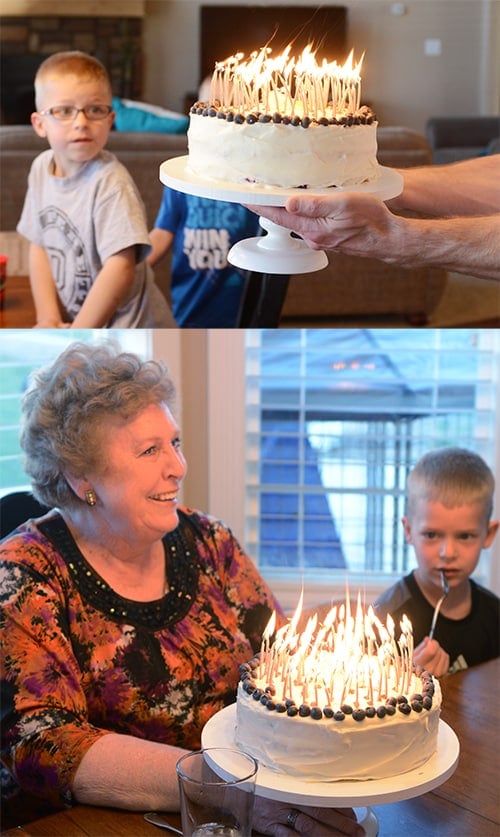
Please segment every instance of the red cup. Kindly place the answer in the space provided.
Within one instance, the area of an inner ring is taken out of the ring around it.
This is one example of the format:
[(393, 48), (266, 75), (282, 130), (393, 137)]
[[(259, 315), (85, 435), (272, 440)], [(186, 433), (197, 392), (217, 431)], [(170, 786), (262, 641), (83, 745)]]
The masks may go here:
[(5, 290), (7, 274), (7, 268), (8, 256), (0, 254), (0, 309), (3, 309), (4, 303)]

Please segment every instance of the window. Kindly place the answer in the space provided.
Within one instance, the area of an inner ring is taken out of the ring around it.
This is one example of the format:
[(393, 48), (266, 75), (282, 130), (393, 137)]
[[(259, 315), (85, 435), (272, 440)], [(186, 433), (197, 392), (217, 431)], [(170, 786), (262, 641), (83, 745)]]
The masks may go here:
[(35, 330), (26, 331), (6, 330), (2, 331), (0, 341), (0, 372), (1, 376), (0, 401), (0, 494), (3, 495), (17, 489), (28, 488), (27, 479), (23, 469), (23, 458), (19, 443), (19, 436), (21, 409), (21, 396), (28, 383), (30, 374), (39, 367), (51, 362), (68, 344), (77, 340), (88, 341), (97, 341), (111, 338), (119, 342), (124, 350), (132, 350), (146, 357), (149, 347), (148, 331), (115, 330), (111, 333), (100, 330)]
[[(405, 544), (400, 520), (404, 510), (405, 486), (408, 472), (422, 454), (435, 447), (457, 445), (475, 450), (495, 469), (496, 448), (495, 408), (498, 383), (499, 337), (495, 330), (301, 330), (255, 330), (246, 332), (246, 547), (257, 560), (262, 573), (279, 586), (280, 581), (307, 578), (307, 584), (337, 577), (341, 586), (348, 574), (366, 587), (385, 585), (414, 566), (413, 550)], [(489, 584), (487, 555), (476, 575), (482, 583)]]

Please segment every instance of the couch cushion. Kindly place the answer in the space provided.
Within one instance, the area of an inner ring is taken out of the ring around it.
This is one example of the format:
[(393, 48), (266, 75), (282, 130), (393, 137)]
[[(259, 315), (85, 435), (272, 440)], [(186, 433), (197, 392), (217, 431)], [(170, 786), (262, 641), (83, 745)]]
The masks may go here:
[(155, 106), (116, 97), (113, 97), (112, 104), (115, 111), (114, 128), (118, 131), (138, 131), (158, 133), (168, 133), (172, 134), (186, 133), (190, 118), (183, 114), (177, 113)]
[(125, 152), (140, 155), (160, 152), (166, 155), (164, 159), (174, 156), (187, 154), (187, 138), (185, 134), (169, 134), (150, 132), (124, 132), (112, 131), (109, 135), (106, 148), (114, 153), (119, 155)]
[(34, 157), (42, 151), (48, 148), (48, 143), (46, 139), (38, 136), (35, 132), (31, 125), (4, 125), (0, 127), (0, 152), (13, 151), (21, 151), (28, 150)]
[(432, 150), (432, 163), (443, 164), (471, 158), (491, 153), (490, 145), (500, 140), (500, 116), (459, 116), (457, 117), (433, 117), (428, 120), (426, 126), (426, 135)]
[(500, 116), (456, 116), (454, 117), (431, 117), (426, 123), (426, 135), (432, 149), (447, 147), (471, 147), (486, 148), (491, 140), (500, 136)]
[(377, 157), (380, 164), (386, 166), (398, 168), (426, 165), (432, 163), (432, 153), (428, 142), (425, 137), (414, 130), (398, 126), (379, 126), (377, 130), (377, 138), (378, 148)]

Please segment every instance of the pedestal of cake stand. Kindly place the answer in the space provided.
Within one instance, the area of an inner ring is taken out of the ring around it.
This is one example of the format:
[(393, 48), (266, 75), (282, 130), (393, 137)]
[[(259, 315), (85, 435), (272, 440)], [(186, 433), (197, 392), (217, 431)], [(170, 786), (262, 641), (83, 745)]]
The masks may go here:
[[(415, 769), (386, 779), (330, 782), (306, 781), (259, 766), (256, 781), (256, 795), (290, 804), (293, 808), (299, 805), (337, 808), (352, 807), (369, 837), (375, 837), (378, 833), (378, 822), (372, 806), (396, 802), (416, 797), (428, 792), (444, 783), (455, 771), (459, 756), (459, 743), (456, 734), (445, 722), (439, 721), (437, 750), (426, 763)], [(238, 749), (235, 739), (236, 713), (236, 704), (232, 704), (219, 712), (210, 719), (202, 730), (201, 742), (203, 748), (227, 748), (222, 761), (220, 754), (225, 750), (218, 750), (218, 762), (212, 764), (215, 771), (225, 778), (232, 778), (231, 750)]]
[(294, 236), (290, 230), (284, 228), (265, 218), (259, 217), (259, 224), (266, 231), (267, 235), (242, 240), (233, 245), (228, 254), (228, 261), (232, 264), (243, 269), (264, 274), (278, 275), (283, 274), (289, 275), (306, 273), (321, 270), (329, 264), (325, 251), (311, 249), (300, 239)]

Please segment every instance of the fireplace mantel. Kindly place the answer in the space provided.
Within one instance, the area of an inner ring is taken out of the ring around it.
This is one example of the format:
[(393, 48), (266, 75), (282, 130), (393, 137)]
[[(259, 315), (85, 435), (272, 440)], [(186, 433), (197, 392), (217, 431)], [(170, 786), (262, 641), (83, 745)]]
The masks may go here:
[(22, 17), (60, 16), (69, 17), (144, 17), (145, 0), (104, 0), (58, 0), (2, 0), (1, 9), (1, 16)]

